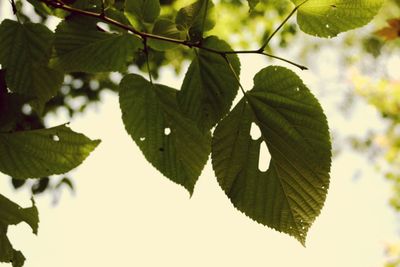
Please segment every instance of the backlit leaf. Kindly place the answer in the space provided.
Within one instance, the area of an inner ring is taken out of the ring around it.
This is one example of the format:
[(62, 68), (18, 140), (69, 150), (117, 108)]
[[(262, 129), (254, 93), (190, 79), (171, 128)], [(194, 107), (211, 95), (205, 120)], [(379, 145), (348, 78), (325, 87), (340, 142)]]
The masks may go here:
[[(216, 127), (212, 143), (212, 163), (219, 183), (236, 208), (258, 222), (293, 236), (304, 245), (307, 232), (314, 220), (318, 215), (324, 203), (329, 183), (329, 175), (331, 159), (331, 146), (326, 118), (318, 102), (309, 90), (295, 74), (289, 70), (281, 67), (269, 67), (260, 71), (254, 78), (254, 87), (224, 119)], [(259, 161), (264, 161), (268, 158), (259, 158), (261, 143), (265, 143), (271, 156), (268, 169), (265, 173), (259, 169)], [(253, 124), (258, 125), (262, 136), (255, 140), (249, 134)]]
[[(183, 82), (181, 90), (178, 94), (178, 102), (184, 113), (196, 122), (201, 130), (209, 131), (230, 109), (233, 100), (237, 93), (238, 87), (238, 83), (229, 66), (223, 57), (215, 53), (200, 49), (190, 65)], [(232, 51), (229, 45), (215, 37), (208, 37), (203, 42), (203, 46), (215, 49), (221, 51)], [(232, 54), (227, 56), (238, 76), (240, 72), (240, 63), (237, 55)]]
[(176, 94), (177, 90), (158, 84), (152, 84), (139, 75), (131, 74), (124, 77), (120, 85), (119, 99), (122, 112), (122, 118), (127, 131), (135, 142), (139, 147), (148, 161), (164, 175), (173, 181), (183, 186), (192, 194), (196, 182), (208, 158), (210, 151), (210, 134), (201, 132), (192, 121), (181, 114), (176, 102)]
[(53, 34), (45, 25), (31, 23), (21, 24), (15, 21), (5, 20), (0, 24), (0, 63), (6, 71), (6, 80), (7, 86), (11, 91), (31, 97), (35, 101), (37, 105), (41, 106), (56, 94), (63, 80), (63, 74), (55, 70), (48, 67), (53, 41)]
[(143, 22), (151, 23), (155, 21), (159, 15), (160, 13), (160, 4), (159, 0), (125, 0), (125, 13), (126, 13), (128, 17), (133, 16)]
[(201, 39), (203, 35), (203, 32), (211, 30), (215, 26), (214, 5), (212, 0), (197, 0), (197, 1), (188, 6), (184, 7), (179, 10), (175, 21), (179, 30), (184, 31), (188, 34), (190, 39), (194, 41)]
[(58, 126), (53, 128), (9, 133), (0, 133), (0, 171), (17, 179), (36, 178), (44, 177), (55, 174), (61, 174), (67, 172), (81, 164), (86, 157), (95, 149), (100, 142), (99, 140), (92, 140), (81, 134), (74, 132), (66, 126)]
[[(307, 0), (298, 10), (297, 20), (301, 30), (309, 34), (321, 37), (333, 37), (340, 33), (363, 26), (370, 22), (377, 13), (385, 0)], [(299, 5), (305, 1), (303, 0), (291, 0), (295, 5)]]
[(55, 46), (57, 54), (57, 58), (54, 65), (68, 72), (75, 72), (79, 71), (93, 73), (97, 72), (122, 71), (126, 66), (128, 61), (131, 60), (135, 51), (142, 46), (141, 40), (137, 37), (131, 34), (125, 33), (107, 33), (96, 28), (96, 21), (85, 19), (74, 19), (72, 20), (63, 22), (57, 27), (55, 37)]

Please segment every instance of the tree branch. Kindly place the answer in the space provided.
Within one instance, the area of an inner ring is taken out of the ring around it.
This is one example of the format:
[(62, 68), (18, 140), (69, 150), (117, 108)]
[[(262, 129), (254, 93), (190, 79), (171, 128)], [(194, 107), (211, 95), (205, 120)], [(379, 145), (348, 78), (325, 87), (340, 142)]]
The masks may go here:
[[(58, 0), (36, 0), (46, 4), (51, 7), (64, 10), (74, 14), (95, 18), (106, 23), (110, 24), (125, 30), (134, 34), (138, 36), (144, 40), (149, 38), (168, 42), (182, 45), (191, 48), (195, 47), (196, 48), (206, 50), (206, 51), (218, 54), (225, 58), (227, 54), (258, 54), (266, 56), (286, 62), (295, 66), (306, 71), (307, 67), (301, 65), (280, 57), (265, 53), (264, 53), (263, 49), (253, 50), (222, 51), (211, 48), (206, 47), (202, 45), (201, 41), (192, 42), (188, 40), (183, 40), (171, 38), (153, 34), (140, 31), (129, 25), (124, 24), (117, 21), (106, 16), (102, 13), (97, 13), (89, 11), (79, 9), (69, 6)], [(305, 0), (302, 4), (298, 5), (292, 13), (298, 9), (302, 5), (309, 0)], [(282, 26), (288, 19), (288, 18), (281, 24)], [(275, 31), (278, 31), (281, 26)], [(269, 39), (270, 39), (274, 36), (272, 35)]]

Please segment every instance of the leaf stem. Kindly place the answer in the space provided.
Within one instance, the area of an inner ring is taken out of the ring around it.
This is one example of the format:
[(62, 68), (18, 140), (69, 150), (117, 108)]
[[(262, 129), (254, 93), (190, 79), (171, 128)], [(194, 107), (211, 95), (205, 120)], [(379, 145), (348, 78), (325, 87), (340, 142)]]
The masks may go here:
[[(305, 71), (307, 68), (301, 65), (280, 57), (265, 53), (264, 54), (263, 47), (257, 50), (247, 50), (227, 51), (223, 51), (210, 48), (203, 46), (200, 41), (193, 42), (189, 40), (183, 40), (166, 37), (140, 31), (136, 29), (129, 25), (124, 24), (120, 22), (110, 18), (103, 14), (74, 8), (65, 4), (59, 0), (35, 0), (44, 3), (54, 8), (62, 9), (71, 13), (89, 17), (92, 17), (125, 30), (134, 34), (138, 36), (144, 40), (148, 38), (169, 42), (182, 45), (191, 48), (195, 47), (201, 49), (214, 53), (218, 54), (224, 57), (228, 54), (258, 54), (281, 60), (288, 63), (293, 65)], [(295, 12), (301, 5), (309, 0), (306, 0), (297, 6), (291, 14)], [(280, 25), (276, 31), (280, 29)], [(286, 22), (288, 18), (284, 21)], [(270, 40), (273, 35), (271, 35)], [(268, 43), (264, 44), (267, 45)]]
[(150, 83), (153, 84), (153, 82), (151, 72), (149, 61), (149, 54), (147, 42), (147, 38), (143, 38), (144, 51), (146, 58), (146, 64), (149, 76)]
[(247, 96), (246, 92), (241, 84), (240, 79), (238, 75), (234, 69), (226, 54), (222, 55), (221, 55), (225, 60), (234, 76), (245, 98), (246, 96), (247, 98)]
[(294, 8), (289, 14), (281, 23), (268, 38), (264, 43), (259, 50), (259, 51), (263, 52), (265, 48), (269, 43), (270, 41), (276, 34), (286, 23), (294, 14), (302, 5), (308, 1), (309, 0), (305, 0)]

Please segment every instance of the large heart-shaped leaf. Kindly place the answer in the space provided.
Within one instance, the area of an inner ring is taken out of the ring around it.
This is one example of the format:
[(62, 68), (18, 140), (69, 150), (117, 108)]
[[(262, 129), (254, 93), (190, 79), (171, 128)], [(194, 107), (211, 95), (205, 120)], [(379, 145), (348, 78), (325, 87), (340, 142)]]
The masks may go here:
[[(186, 74), (181, 90), (178, 94), (178, 102), (185, 114), (195, 121), (201, 130), (209, 131), (230, 109), (233, 100), (237, 93), (238, 87), (238, 83), (228, 64), (223, 57), (218, 54), (209, 52), (205, 50), (201, 49), (193, 60)], [(205, 39), (202, 46), (215, 49), (221, 51), (230, 51), (232, 50), (228, 44), (213, 36)], [(237, 55), (228, 55), (229, 60), (235, 71), (239, 76), (240, 70), (240, 63)]]
[(139, 75), (130, 74), (124, 77), (120, 85), (119, 99), (122, 112), (122, 118), (126, 129), (141, 150), (148, 161), (163, 174), (174, 182), (183, 186), (192, 194), (196, 182), (208, 158), (210, 151), (210, 134), (201, 132), (191, 120), (183, 116), (178, 107), (176, 99), (176, 94), (177, 90), (158, 84), (152, 84)]
[(63, 125), (54, 128), (8, 133), (0, 133), (0, 171), (17, 179), (35, 178), (44, 177), (55, 174), (61, 174), (71, 170), (81, 164), (86, 157), (95, 149), (101, 140), (92, 140), (81, 134), (75, 132)]
[[(219, 183), (236, 208), (243, 212), (256, 221), (280, 231), (290, 234), (304, 244), (307, 232), (312, 223), (319, 213), (323, 205), (329, 184), (329, 175), (331, 159), (331, 146), (326, 118), (318, 102), (308, 89), (294, 73), (287, 69), (280, 67), (269, 67), (256, 74), (254, 81), (254, 89), (248, 93), (229, 114), (216, 127), (212, 143), (212, 163)], [(263, 142), (267, 145), (271, 158), (268, 170), (264, 172), (259, 170), (259, 162), (268, 159), (259, 158), (261, 146)], [(257, 125), (261, 132), (261, 137), (256, 140), (251, 139), (250, 132), (253, 123)]]
[(291, 0), (296, 5), (301, 5), (298, 11), (297, 19), (301, 30), (309, 34), (321, 37), (333, 37), (342, 32), (363, 26), (370, 22), (375, 15), (376, 15), (383, 4), (384, 0), (310, 0), (306, 1), (302, 0)]
[(75, 18), (63, 22), (58, 25), (55, 36), (55, 46), (57, 54), (57, 58), (54, 64), (65, 71), (70, 72), (79, 71), (93, 73), (97, 72), (120, 71), (126, 68), (128, 61), (132, 58), (135, 51), (142, 46), (141, 40), (137, 37), (131, 34), (123, 33), (118, 34), (101, 31), (96, 27), (96, 20), (81, 18)]
[(14, 92), (29, 96), (41, 106), (56, 94), (63, 80), (63, 74), (47, 66), (49, 61), (53, 42), (53, 34), (45, 25), (31, 23), (21, 24), (15, 21), (5, 20), (0, 24), (0, 63), (6, 70), (6, 77), (7, 87)]
[(37, 234), (39, 220), (38, 215), (38, 211), (36, 207), (33, 202), (32, 207), (28, 208), (22, 208), (18, 205), (0, 194), (0, 262), (12, 263), (13, 267), (20, 267), (24, 265), (25, 258), (21, 252), (16, 250), (12, 247), (11, 243), (7, 236), (8, 225), (14, 225), (18, 224), (22, 222), (26, 222), (31, 228), (34, 234)]

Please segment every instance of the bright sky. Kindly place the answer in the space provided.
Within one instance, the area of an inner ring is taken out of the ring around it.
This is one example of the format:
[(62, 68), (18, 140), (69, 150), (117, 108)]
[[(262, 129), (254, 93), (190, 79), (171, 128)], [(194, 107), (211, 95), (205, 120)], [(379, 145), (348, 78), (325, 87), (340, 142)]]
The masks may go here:
[[(325, 206), (308, 234), (307, 247), (303, 247), (294, 239), (256, 223), (235, 209), (220, 188), (209, 163), (197, 183), (192, 199), (183, 188), (171, 182), (150, 166), (123, 128), (117, 96), (105, 92), (100, 106), (90, 108), (86, 114), (72, 121), (70, 127), (91, 137), (102, 139), (102, 143), (80, 167), (71, 173), (77, 186), (77, 193), (73, 196), (65, 191), (59, 204), (52, 207), (52, 198), (48, 195), (36, 198), (41, 220), (38, 237), (34, 236), (25, 224), (10, 228), (9, 235), (15, 248), (22, 250), (26, 257), (26, 267), (52, 267), (91, 266), (100, 267), (157, 266), (192, 267), (219, 266), (240, 267), (244, 266), (315, 267), (382, 267), (385, 244), (396, 238), (396, 223), (394, 215), (387, 204), (390, 189), (383, 179), (365, 159), (346, 150), (333, 162), (330, 189)], [(331, 98), (322, 96), (322, 104), (328, 115), (331, 128), (340, 133), (364, 133), (367, 128), (380, 126), (378, 116), (372, 108), (360, 103), (351, 118), (343, 118), (336, 109), (335, 96)], [(334, 52), (326, 51), (310, 71), (299, 73), (310, 88), (318, 88), (322, 85), (328, 90), (339, 89), (337, 82), (338, 73), (330, 67), (336, 64)], [(252, 76), (268, 62), (258, 56), (241, 57), (242, 67), (242, 84), (249, 90), (252, 86)], [(4, 175), (0, 175), (1, 193), (23, 206), (31, 205), (26, 191), (18, 192), (13, 191)], [(183, 77), (177, 78), (166, 68), (162, 75), (164, 83), (179, 88)], [(51, 126), (66, 122), (62, 115), (57, 118), (50, 118)], [(361, 176), (355, 180), (355, 172), (360, 172)], [(324, 72), (324, 80), (319, 75)], [(1, 267), (10, 265), (0, 263)]]

